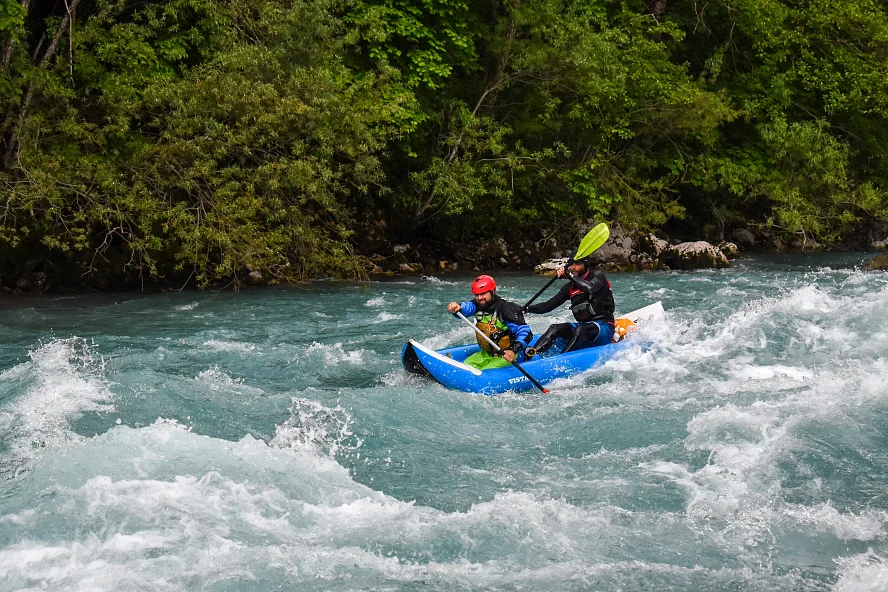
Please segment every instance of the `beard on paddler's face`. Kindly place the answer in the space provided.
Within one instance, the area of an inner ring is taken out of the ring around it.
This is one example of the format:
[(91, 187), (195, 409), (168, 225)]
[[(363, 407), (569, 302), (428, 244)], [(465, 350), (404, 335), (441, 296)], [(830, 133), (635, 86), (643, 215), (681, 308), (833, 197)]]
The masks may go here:
[(580, 275), (586, 270), (586, 266), (584, 262), (580, 261), (576, 261), (571, 263), (570, 268), (571, 273), (575, 275)]
[(477, 295), (476, 294), (475, 298), (478, 304), (481, 308), (485, 308), (488, 304), (489, 305), (493, 298), (493, 292), (488, 291)]

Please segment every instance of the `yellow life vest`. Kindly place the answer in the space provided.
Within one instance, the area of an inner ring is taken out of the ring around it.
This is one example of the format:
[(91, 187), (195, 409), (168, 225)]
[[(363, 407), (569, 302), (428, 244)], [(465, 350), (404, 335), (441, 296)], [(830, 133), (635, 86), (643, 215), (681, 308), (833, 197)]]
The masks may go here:
[[(476, 326), (503, 350), (509, 350), (511, 343), (510, 332), (507, 325), (497, 318), (496, 311), (492, 314), (479, 312), (476, 315)], [(494, 349), (489, 342), (479, 335), (477, 335), (477, 341), (479, 346), (484, 350), (492, 354), (496, 353)]]

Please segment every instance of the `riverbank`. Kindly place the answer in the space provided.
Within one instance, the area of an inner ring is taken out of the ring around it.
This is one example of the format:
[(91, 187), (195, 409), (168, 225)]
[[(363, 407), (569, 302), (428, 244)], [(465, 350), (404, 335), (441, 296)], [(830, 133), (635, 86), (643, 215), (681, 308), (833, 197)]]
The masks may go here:
[[(0, 295), (138, 291), (153, 292), (202, 287), (216, 290), (288, 283), (305, 283), (280, 271), (286, 267), (272, 270), (244, 266), (237, 275), (200, 286), (193, 272), (187, 269), (176, 269), (175, 261), (156, 261), (153, 267), (133, 260), (132, 255), (114, 247), (91, 253), (57, 252), (39, 245), (0, 254)], [(541, 274), (550, 274), (575, 252), (577, 237), (591, 229), (591, 223), (543, 241), (523, 240), (508, 242), (502, 238), (480, 242), (476, 245), (447, 244), (431, 240), (413, 243), (390, 243), (379, 237), (372, 237), (355, 247), (353, 260), (347, 265), (332, 267), (316, 277), (337, 277), (347, 279), (432, 275), (486, 271), (531, 271)], [(732, 260), (754, 253), (800, 253), (833, 250), (804, 237), (785, 237), (759, 230), (741, 229), (731, 234), (732, 240), (713, 243), (700, 239), (692, 240), (623, 229), (619, 224), (612, 224), (610, 239), (590, 257), (604, 271), (627, 271), (686, 270), (728, 267)], [(871, 269), (886, 269), (888, 263), (880, 259), (873, 262)], [(871, 243), (871, 247), (884, 249), (885, 241)]]

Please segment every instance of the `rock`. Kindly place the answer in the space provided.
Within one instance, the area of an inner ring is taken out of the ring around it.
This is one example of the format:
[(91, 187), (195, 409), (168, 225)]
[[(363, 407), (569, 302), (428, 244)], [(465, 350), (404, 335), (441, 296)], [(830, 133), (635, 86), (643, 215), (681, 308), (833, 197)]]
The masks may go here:
[(639, 236), (638, 245), (638, 249), (640, 253), (646, 254), (656, 259), (660, 258), (664, 252), (668, 250), (670, 246), (668, 242), (651, 234)]
[(729, 266), (729, 261), (721, 251), (711, 244), (705, 241), (681, 243), (664, 252), (662, 260), (673, 269), (690, 270), (708, 268), (723, 268)]
[(265, 279), (261, 272), (257, 271), (251, 271), (248, 275), (248, 279), (251, 284), (256, 285), (265, 285)]
[(647, 253), (641, 253), (637, 255), (635, 263), (638, 270), (643, 271), (668, 270), (669, 268), (659, 260), (659, 258), (654, 257)]
[(504, 267), (508, 266), (508, 262), (505, 257), (500, 257), (498, 260), (499, 264)]
[(403, 273), (420, 273), (423, 269), (421, 264), (417, 263), (402, 263), (398, 265), (398, 270)]
[(483, 242), (479, 247), (477, 251), (477, 260), (483, 263), (495, 262), (509, 257), (509, 253), (507, 245), (504, 239), (500, 237), (493, 240)]
[(622, 267), (634, 267), (631, 260), (631, 257), (636, 248), (635, 242), (630, 234), (625, 232), (618, 224), (614, 224), (610, 229), (610, 236), (607, 242), (593, 253), (589, 258), (595, 263), (599, 265), (606, 263)]
[(814, 250), (819, 248), (819, 244), (812, 238), (804, 236), (800, 236), (793, 239), (790, 245), (793, 248), (803, 250)]
[(875, 241), (871, 243), (871, 247), (877, 249), (885, 249), (888, 245), (888, 239), (884, 240), (878, 241)]
[(888, 253), (885, 253), (878, 255), (869, 261), (864, 265), (864, 270), (873, 271), (888, 271)]
[(438, 262), (438, 266), (439, 270), (443, 271), (447, 269), (447, 263), (445, 260), (441, 260)]
[(557, 269), (562, 266), (566, 265), (567, 261), (567, 258), (552, 258), (534, 267), (534, 274), (543, 275), (554, 275)]
[(755, 236), (749, 229), (737, 229), (732, 235), (732, 237), (737, 244), (745, 248), (754, 248), (756, 240)]
[(401, 254), (405, 253), (411, 249), (410, 245), (408, 244), (399, 244), (393, 246), (393, 251), (397, 254)]
[(740, 255), (740, 251), (738, 247), (735, 243), (731, 242), (723, 241), (716, 246), (725, 256), (728, 260), (737, 259)]

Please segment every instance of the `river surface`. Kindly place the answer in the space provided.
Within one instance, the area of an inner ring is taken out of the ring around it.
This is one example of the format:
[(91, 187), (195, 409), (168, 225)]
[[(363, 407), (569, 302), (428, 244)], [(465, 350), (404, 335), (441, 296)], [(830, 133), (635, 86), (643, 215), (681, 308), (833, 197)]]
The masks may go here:
[[(241, 291), (5, 298), (0, 304), (0, 590), (469, 590), (882, 591), (888, 589), (888, 274), (859, 272), (866, 253), (745, 258), (724, 271), (610, 274), (620, 313), (662, 300), (667, 319), (643, 327), (632, 346), (599, 369), (552, 384), (550, 396), (534, 392), (486, 397), (447, 390), (400, 369), (400, 348), (409, 337), (438, 348), (472, 341), (469, 329), (444, 312), (446, 302), (467, 298), (470, 275), (361, 283), (326, 281), (300, 288), (274, 287)], [(529, 275), (497, 274), (502, 296), (524, 302), (546, 281)], [(528, 318), (535, 333), (568, 318), (566, 309)]]

